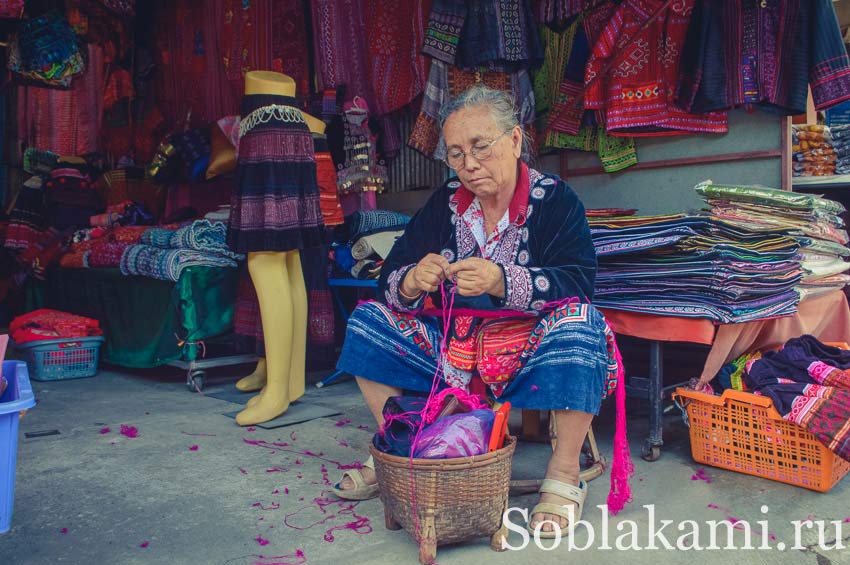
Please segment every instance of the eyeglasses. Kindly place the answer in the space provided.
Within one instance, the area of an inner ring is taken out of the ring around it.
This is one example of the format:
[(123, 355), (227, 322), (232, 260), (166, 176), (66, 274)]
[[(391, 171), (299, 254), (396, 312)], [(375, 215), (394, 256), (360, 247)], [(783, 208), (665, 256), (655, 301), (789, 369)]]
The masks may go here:
[[(510, 128), (489, 142), (481, 142), (476, 144), (469, 150), (469, 154), (478, 161), (484, 161), (491, 157), (494, 144), (502, 137), (511, 132), (514, 128)], [(451, 148), (448, 152), (444, 161), (448, 167), (454, 170), (459, 170), (465, 166), (465, 159), (467, 154), (463, 151), (456, 148)]]

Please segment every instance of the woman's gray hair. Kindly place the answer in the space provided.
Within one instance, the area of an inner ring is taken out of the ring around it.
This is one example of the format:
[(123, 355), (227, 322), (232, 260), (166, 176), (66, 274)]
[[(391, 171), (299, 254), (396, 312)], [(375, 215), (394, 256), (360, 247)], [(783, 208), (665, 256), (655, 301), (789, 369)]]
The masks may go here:
[(519, 122), (519, 115), (514, 96), (507, 92), (491, 88), (480, 83), (463, 92), (442, 107), (440, 113), (440, 126), (441, 132), (440, 145), (444, 151), (445, 143), (442, 130), (449, 116), (462, 109), (484, 106), (489, 108), (493, 119), (500, 131), (507, 131), (518, 125), (523, 131), (523, 137), (521, 158), (527, 162), (531, 159), (531, 137)]

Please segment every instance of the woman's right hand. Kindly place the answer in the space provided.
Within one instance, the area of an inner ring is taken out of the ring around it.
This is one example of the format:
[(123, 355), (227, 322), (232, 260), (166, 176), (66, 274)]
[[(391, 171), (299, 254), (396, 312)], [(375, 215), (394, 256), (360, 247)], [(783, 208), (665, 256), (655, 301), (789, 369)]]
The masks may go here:
[(442, 282), (446, 277), (446, 272), (450, 265), (448, 261), (444, 256), (438, 254), (428, 253), (416, 266), (407, 273), (401, 285), (401, 292), (408, 297), (417, 297), (424, 292), (430, 293), (436, 291)]

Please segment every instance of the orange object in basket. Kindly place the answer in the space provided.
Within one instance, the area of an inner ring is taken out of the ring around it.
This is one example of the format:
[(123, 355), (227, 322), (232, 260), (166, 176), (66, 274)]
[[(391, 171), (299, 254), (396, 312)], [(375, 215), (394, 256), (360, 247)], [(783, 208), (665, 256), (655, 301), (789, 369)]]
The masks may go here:
[(501, 448), (506, 434), (509, 415), (511, 407), (510, 402), (505, 402), (496, 412), (489, 442), (488, 448), (488, 452), (493, 452)]

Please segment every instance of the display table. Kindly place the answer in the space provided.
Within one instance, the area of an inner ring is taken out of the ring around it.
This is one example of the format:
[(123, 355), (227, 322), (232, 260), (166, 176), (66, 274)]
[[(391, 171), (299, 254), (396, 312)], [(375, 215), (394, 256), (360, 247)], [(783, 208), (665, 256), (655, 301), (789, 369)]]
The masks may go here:
[(237, 268), (190, 267), (184, 271), (179, 281), (173, 282), (137, 276), (123, 276), (118, 269), (52, 269), (45, 280), (34, 282), (29, 289), (28, 308), (52, 308), (96, 319), (100, 322), (106, 338), (100, 357), (108, 363), (133, 368), (148, 368), (177, 363), (196, 364), (189, 367), (191, 373), (205, 353), (203, 340), (231, 332), (237, 285)]
[(646, 460), (653, 461), (659, 457), (662, 444), (663, 388), (663, 342), (683, 342), (710, 345), (711, 348), (700, 376), (701, 382), (708, 382), (715, 376), (722, 366), (749, 351), (779, 347), (792, 338), (807, 334), (813, 335), (822, 341), (850, 343), (850, 311), (844, 291), (836, 290), (804, 301), (799, 304), (797, 313), (791, 316), (733, 324), (715, 324), (709, 320), (644, 314), (610, 309), (601, 309), (614, 333), (650, 340), (650, 373), (648, 378), (629, 376), (627, 388), (631, 396), (646, 398), (650, 404), (650, 433), (643, 446), (642, 455)]

